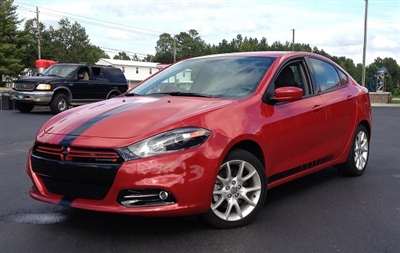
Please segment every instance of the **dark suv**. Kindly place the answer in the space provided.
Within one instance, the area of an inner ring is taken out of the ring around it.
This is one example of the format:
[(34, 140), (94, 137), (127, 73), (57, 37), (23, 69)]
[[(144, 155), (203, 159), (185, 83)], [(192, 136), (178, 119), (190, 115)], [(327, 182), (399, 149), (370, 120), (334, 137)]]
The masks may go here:
[(107, 66), (99, 65), (64, 63), (58, 63), (47, 68), (40, 76), (28, 77), (24, 77), (14, 81), (13, 89), (10, 92), (10, 98), (16, 101), (16, 108), (22, 112), (29, 112), (33, 109), (34, 105), (49, 105), (51, 110), (55, 114), (67, 110), (69, 106), (74, 106), (111, 98), (119, 95), (125, 92), (128, 88), (127, 81), (122, 71), (118, 68)]

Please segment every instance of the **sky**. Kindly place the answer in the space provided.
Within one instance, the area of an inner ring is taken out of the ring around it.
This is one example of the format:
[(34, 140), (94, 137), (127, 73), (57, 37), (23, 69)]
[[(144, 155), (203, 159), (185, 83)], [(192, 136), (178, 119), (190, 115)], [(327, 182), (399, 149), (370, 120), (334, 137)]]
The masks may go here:
[[(160, 0), (156, 1), (146, 0), (37, 0), (14, 0), (14, 5), (18, 6), (17, 13), (19, 19), (30, 19), (36, 17), (36, 6), (39, 11), (39, 21), (49, 28), (49, 26), (58, 27), (58, 21), (63, 18), (67, 18), (72, 22), (77, 22), (84, 27), (92, 45), (98, 46), (112, 57), (122, 51), (130, 55), (136, 54), (140, 57), (155, 54), (155, 47), (161, 33), (177, 34), (194, 29), (207, 44), (217, 45), (224, 39), (229, 42), (239, 34), (243, 37), (261, 40), (264, 36), (270, 45), (276, 41), (283, 43), (292, 41), (294, 32), (295, 43), (308, 44), (333, 56), (344, 56), (353, 60), (355, 64), (363, 63), (364, 27), (366, 0), (244, 0), (240, 1), (228, 0), (211, 0), (207, 1), (195, 0)], [(367, 24), (366, 65), (371, 64), (376, 58), (392, 57), (400, 65), (400, 0), (368, 0)]]

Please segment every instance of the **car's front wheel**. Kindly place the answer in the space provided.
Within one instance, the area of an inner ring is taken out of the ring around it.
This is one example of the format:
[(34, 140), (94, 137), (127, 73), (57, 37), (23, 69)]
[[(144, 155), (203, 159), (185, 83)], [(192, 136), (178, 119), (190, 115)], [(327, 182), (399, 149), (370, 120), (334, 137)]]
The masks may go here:
[(23, 113), (28, 113), (32, 111), (34, 107), (34, 104), (24, 103), (19, 102), (17, 101), (15, 105), (16, 105), (17, 110), (18, 110)]
[(354, 136), (352, 141), (352, 145), (346, 162), (337, 166), (339, 173), (345, 176), (358, 176), (362, 175), (366, 168), (368, 162), (369, 154), (369, 136), (368, 132), (364, 126), (360, 125), (357, 129)]
[(68, 101), (67, 97), (63, 94), (61, 93), (57, 93), (59, 94), (55, 94), (50, 104), (50, 108), (52, 113), (57, 114), (64, 111), (68, 109)]
[(267, 193), (266, 178), (263, 165), (254, 155), (244, 150), (237, 149), (228, 153), (219, 169), (214, 188), (211, 205), (209, 210), (206, 214), (202, 215), (203, 220), (210, 225), (219, 228), (231, 228), (243, 226), (251, 222), (259, 212), (263, 205)]

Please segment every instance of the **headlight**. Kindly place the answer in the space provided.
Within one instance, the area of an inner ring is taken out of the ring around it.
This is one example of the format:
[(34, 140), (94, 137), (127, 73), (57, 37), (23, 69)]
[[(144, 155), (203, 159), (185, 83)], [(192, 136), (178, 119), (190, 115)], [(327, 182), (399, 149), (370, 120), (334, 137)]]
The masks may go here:
[(136, 143), (124, 148), (116, 149), (125, 160), (129, 160), (148, 157), (158, 155), (174, 152), (191, 148), (201, 145), (207, 138), (210, 135), (211, 131), (201, 128), (191, 127), (187, 127), (169, 131), (161, 134), (156, 135), (140, 142)]
[(39, 85), (35, 88), (38, 90), (51, 90), (51, 86), (48, 84), (37, 84)]

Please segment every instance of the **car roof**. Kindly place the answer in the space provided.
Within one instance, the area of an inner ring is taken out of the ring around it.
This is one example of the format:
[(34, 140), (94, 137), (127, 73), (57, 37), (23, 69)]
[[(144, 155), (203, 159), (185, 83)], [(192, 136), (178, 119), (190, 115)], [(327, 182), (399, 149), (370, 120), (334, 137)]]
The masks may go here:
[(294, 56), (307, 56), (320, 57), (324, 58), (323, 56), (313, 53), (309, 52), (295, 51), (255, 51), (253, 52), (238, 52), (219, 54), (209, 55), (200, 57), (222, 57), (227, 56), (225, 57), (232, 56), (232, 57), (239, 56), (244, 56), (257, 57), (255, 56), (264, 57), (270, 57), (279, 58), (281, 57), (286, 58)]
[(110, 68), (114, 68), (113, 66), (109, 65), (101, 65), (97, 64), (83, 63), (57, 63), (53, 65), (61, 65), (78, 66), (84, 66), (97, 67)]
[(296, 51), (254, 51), (252, 52), (238, 52), (219, 54), (209, 55), (205, 56), (195, 57), (193, 58), (209, 58), (234, 57), (271, 57), (279, 59), (279, 62), (283, 62), (287, 59), (294, 57), (308, 57), (317, 58), (325, 61), (332, 64), (337, 67), (343, 71), (344, 71), (340, 66), (330, 59), (322, 55), (310, 52)]

